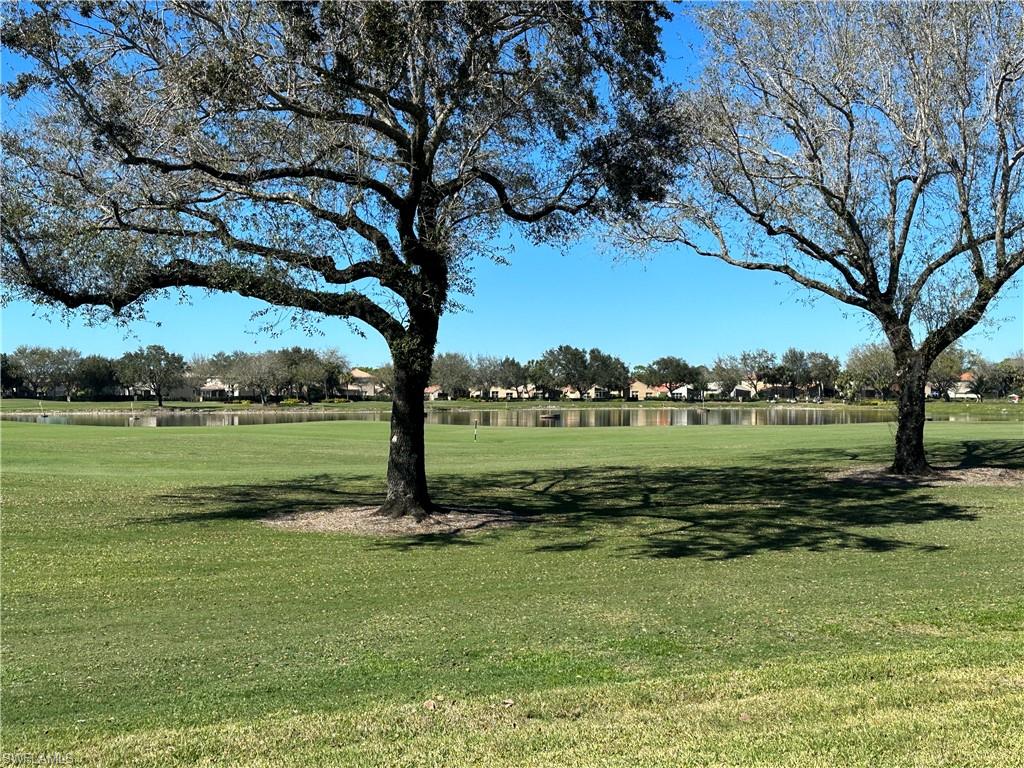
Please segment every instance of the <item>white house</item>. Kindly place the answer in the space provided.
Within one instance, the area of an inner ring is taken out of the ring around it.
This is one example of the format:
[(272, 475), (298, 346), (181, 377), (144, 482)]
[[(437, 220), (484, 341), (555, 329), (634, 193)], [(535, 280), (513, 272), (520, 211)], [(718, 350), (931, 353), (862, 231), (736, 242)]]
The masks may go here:
[(474, 390), (470, 392), (470, 397), (474, 398), (492, 400), (509, 400), (528, 399), (535, 388), (528, 386), (504, 387), (495, 385), (488, 388)]
[(965, 372), (961, 374), (960, 379), (955, 385), (948, 390), (948, 396), (950, 400), (969, 401), (977, 401), (981, 399), (979, 395), (972, 390), (974, 378), (972, 372)]
[(202, 402), (210, 400), (226, 400), (232, 398), (236, 398), (241, 396), (241, 389), (239, 385), (229, 385), (218, 378), (210, 377), (203, 384), (198, 387), (197, 392), (198, 400)]
[(685, 384), (679, 386), (672, 390), (671, 394), (672, 400), (679, 400), (683, 401), (691, 399), (701, 399), (702, 395), (703, 394), (699, 388), (689, 384)]
[[(750, 382), (740, 382), (729, 393), (729, 398), (739, 400), (750, 400), (755, 390), (754, 385)], [(705, 391), (706, 395), (713, 397), (717, 397), (721, 396), (722, 390), (722, 386), (721, 382), (710, 382)]]

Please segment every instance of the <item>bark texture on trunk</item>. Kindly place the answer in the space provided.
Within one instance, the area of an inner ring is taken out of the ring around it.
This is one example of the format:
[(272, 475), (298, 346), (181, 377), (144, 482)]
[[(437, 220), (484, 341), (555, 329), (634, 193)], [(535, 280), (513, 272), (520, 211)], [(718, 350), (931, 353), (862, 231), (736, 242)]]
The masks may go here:
[(925, 408), (926, 403), (925, 388), (928, 367), (918, 354), (897, 357), (898, 415), (894, 461), (891, 468), (892, 473), (905, 475), (926, 474), (931, 470), (926, 458), (924, 446)]
[(387, 496), (377, 514), (388, 517), (412, 517), (419, 521), (430, 516), (436, 509), (428, 493), (425, 466), (424, 421), (425, 415), (424, 390), (429, 383), (436, 334), (427, 334), (405, 339), (401, 345), (392, 345), (394, 374), (389, 455), (387, 473)]

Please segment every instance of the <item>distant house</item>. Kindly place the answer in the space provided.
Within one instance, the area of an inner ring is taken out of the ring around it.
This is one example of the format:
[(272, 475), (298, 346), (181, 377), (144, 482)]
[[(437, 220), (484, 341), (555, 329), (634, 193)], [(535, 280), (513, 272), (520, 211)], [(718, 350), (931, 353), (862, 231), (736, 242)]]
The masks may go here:
[(433, 401), (447, 397), (440, 385), (430, 385), (424, 389), (424, 400)]
[(667, 384), (649, 385), (639, 381), (634, 381), (630, 383), (629, 392), (629, 399), (634, 400), (663, 399), (673, 399), (673, 392)]
[(965, 372), (961, 374), (960, 379), (955, 385), (948, 390), (948, 396), (950, 400), (971, 401), (976, 401), (981, 399), (979, 395), (973, 391), (974, 375), (970, 372)]
[(553, 389), (549, 390), (544, 386), (533, 384), (528, 384), (519, 388), (521, 398), (525, 399), (548, 400), (558, 400), (561, 393), (559, 389)]
[(528, 384), (524, 387), (519, 388), (520, 396), (523, 399), (533, 399), (551, 401), (559, 400), (563, 394), (561, 389), (555, 388), (549, 389), (540, 385)]
[[(739, 382), (728, 394), (729, 399), (744, 400), (748, 400), (752, 399), (756, 387), (750, 382)], [(723, 391), (721, 382), (712, 382), (707, 385), (706, 393), (713, 397), (720, 397)]]
[(594, 384), (588, 389), (582, 392), (570, 385), (550, 390), (530, 384), (524, 387), (518, 388), (517, 393), (509, 395), (509, 399), (519, 398), (524, 399), (562, 400), (580, 401), (585, 400), (596, 401), (607, 400), (614, 394), (606, 388)]
[(198, 387), (196, 392), (199, 402), (210, 401), (221, 401), (239, 397), (241, 396), (241, 388), (237, 385), (228, 385), (218, 378), (211, 377), (206, 379), (204, 383)]
[(700, 399), (703, 394), (699, 388), (689, 384), (685, 384), (677, 387), (671, 391), (671, 398), (674, 400), (686, 401), (692, 399)]
[(568, 385), (560, 388), (562, 398), (570, 400), (578, 400), (582, 399), (582, 394), (572, 386)]
[(639, 380), (635, 380), (629, 384), (629, 400), (641, 401), (649, 399), (662, 399), (670, 397), (669, 389), (665, 384), (657, 385), (649, 385)]
[(342, 387), (345, 396), (351, 399), (361, 399), (377, 397), (387, 393), (387, 387), (373, 374), (363, 369), (353, 368), (350, 372), (350, 381)]
[(470, 392), (470, 397), (474, 398), (490, 400), (513, 400), (522, 399), (530, 397), (529, 391), (533, 388), (522, 386), (508, 388), (499, 386), (492, 386), (488, 388), (475, 390)]
[(735, 399), (739, 399), (748, 400), (757, 398), (763, 395), (766, 385), (760, 382), (756, 383), (749, 381), (741, 381), (734, 389), (731, 396)]

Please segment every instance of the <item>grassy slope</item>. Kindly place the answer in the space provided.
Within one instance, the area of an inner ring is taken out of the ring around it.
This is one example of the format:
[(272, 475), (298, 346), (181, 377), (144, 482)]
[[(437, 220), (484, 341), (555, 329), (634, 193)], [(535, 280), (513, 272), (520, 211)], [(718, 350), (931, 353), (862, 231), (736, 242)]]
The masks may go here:
[[(84, 764), (165, 765), (806, 765), (1009, 766), (1024, 763), (1018, 725), (1024, 717), (1024, 585), (1021, 488), (839, 488), (823, 476), (830, 468), (886, 459), (893, 425), (769, 428), (483, 430), (476, 445), (470, 428), (428, 427), (429, 469), (441, 501), (506, 506), (538, 516), (529, 528), (454, 540), (436, 536), (387, 541), (270, 530), (252, 519), (266, 511), (373, 502), (383, 475), (387, 426), (375, 423), (317, 423), (229, 429), (140, 430), (3, 424), (3, 751), (70, 751)], [(1024, 466), (1024, 435), (1019, 424), (929, 424), (929, 444), (940, 461)]]

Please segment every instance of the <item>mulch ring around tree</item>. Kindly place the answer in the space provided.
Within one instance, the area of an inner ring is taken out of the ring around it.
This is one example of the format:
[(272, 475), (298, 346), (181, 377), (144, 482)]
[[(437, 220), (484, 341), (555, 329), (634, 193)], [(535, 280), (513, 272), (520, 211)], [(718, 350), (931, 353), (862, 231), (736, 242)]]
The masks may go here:
[(330, 533), (338, 532), (372, 536), (451, 535), (481, 532), (517, 526), (530, 521), (530, 517), (499, 509), (475, 509), (451, 508), (438, 511), (426, 520), (419, 522), (410, 517), (395, 519), (376, 515), (377, 506), (348, 506), (315, 511), (277, 514), (263, 518), (261, 522), (270, 527), (292, 531)]
[(860, 485), (884, 485), (908, 487), (974, 486), (1024, 487), (1024, 469), (989, 467), (959, 468), (936, 468), (929, 474), (913, 476), (903, 476), (890, 473), (885, 465), (853, 468), (827, 474), (827, 479), (845, 484)]

